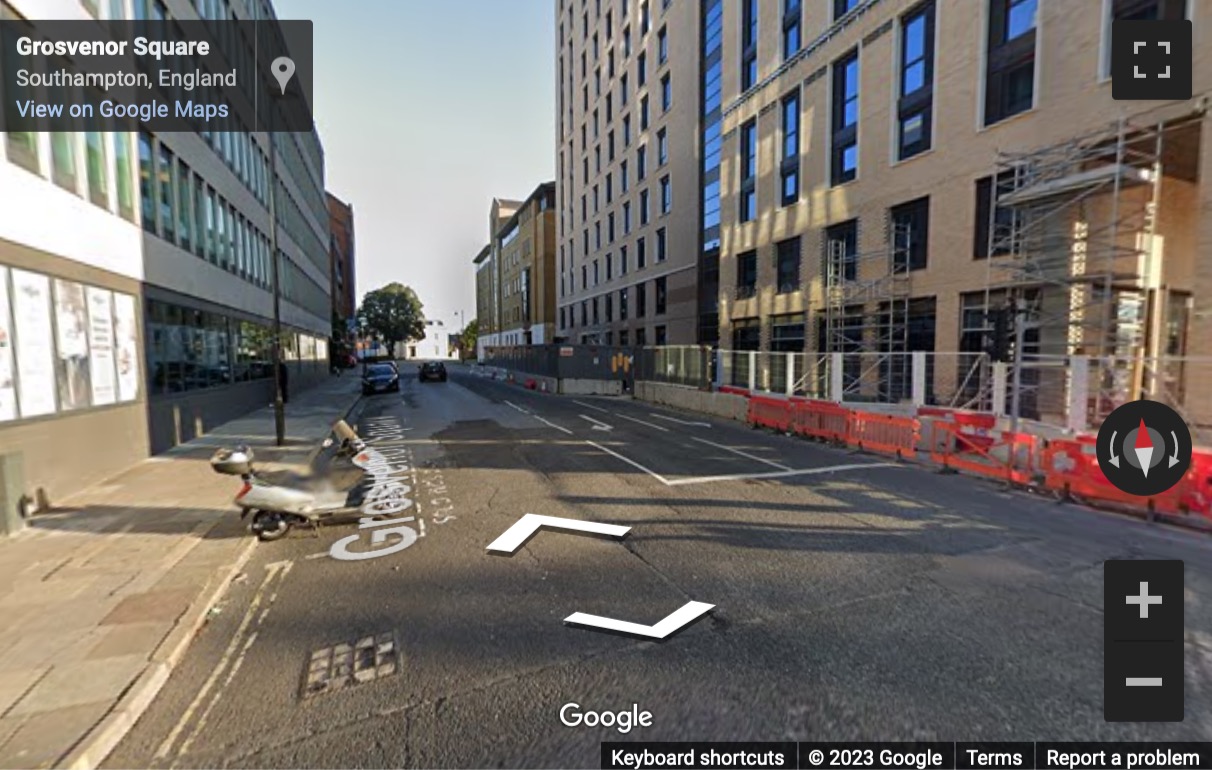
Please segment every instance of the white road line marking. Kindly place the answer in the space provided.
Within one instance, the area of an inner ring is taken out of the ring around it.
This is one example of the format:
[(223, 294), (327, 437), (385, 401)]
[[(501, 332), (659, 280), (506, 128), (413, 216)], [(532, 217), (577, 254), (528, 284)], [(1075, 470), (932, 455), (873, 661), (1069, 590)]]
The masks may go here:
[(593, 410), (608, 414), (610, 414), (610, 411), (606, 409), (587, 403), (573, 399), (573, 403), (584, 407)]
[(683, 425), (697, 427), (712, 427), (710, 423), (691, 421), (687, 421), (655, 413), (649, 413), (652, 417)]
[(502, 402), (526, 415), (531, 416), (549, 426), (565, 433), (569, 435), (573, 435), (573, 431), (553, 423), (534, 413), (530, 412), (523, 408), (507, 400)]
[(590, 445), (627, 463), (628, 464), (646, 473), (666, 485), (671, 484), (667, 479), (639, 463), (604, 446), (592, 441), (586, 441), (585, 443)]
[(613, 426), (607, 424), (582, 414), (578, 416), (594, 425), (596, 430), (607, 430), (605, 431), (613, 430)]
[(627, 420), (649, 427), (662, 432), (669, 432), (669, 429), (659, 425), (625, 415), (617, 414), (614, 416)]
[(675, 486), (735, 480), (782, 478), (796, 476), (821, 474), (845, 471), (887, 467), (900, 467), (895, 463), (860, 463), (796, 470), (792, 470), (750, 474), (738, 474), (704, 477), (694, 477), (670, 480), (665, 482), (668, 486)]
[(566, 531), (605, 535), (617, 538), (621, 538), (629, 532), (632, 527), (581, 520), (526, 513), (495, 540), (487, 546), (487, 550), (507, 554), (513, 554), (540, 529), (545, 526)]
[(728, 451), (738, 455), (744, 457), (760, 462), (785, 471), (793, 470), (790, 467), (770, 460), (734, 447), (731, 447), (697, 437), (692, 437), (695, 441)]
[(583, 402), (574, 400), (573, 403), (607, 414), (613, 414), (614, 417), (637, 423), (654, 429), (663, 432), (669, 432), (669, 429), (659, 425), (622, 414), (615, 412), (613, 413), (606, 409)]
[(280, 575), (283, 579), (293, 564), (290, 560), (266, 565), (267, 575), (255, 593), (243, 618), (224, 653), (199, 692), (157, 751), (156, 758), (163, 759), (169, 756), (174, 745), (201, 704), (233, 658), (238, 654), (242, 657), (243, 653), (238, 653), (244, 636), (255, 617), (263, 599), (273, 581)]
[(537, 415), (532, 415), (538, 420), (551, 427), (561, 431), (569, 435), (573, 435), (573, 431), (563, 427), (555, 424)]

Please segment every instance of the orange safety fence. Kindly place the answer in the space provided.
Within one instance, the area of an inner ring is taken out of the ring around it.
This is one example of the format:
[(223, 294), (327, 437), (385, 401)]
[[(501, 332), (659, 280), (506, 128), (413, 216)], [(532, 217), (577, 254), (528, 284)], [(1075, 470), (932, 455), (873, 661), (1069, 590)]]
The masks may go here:
[(1165, 492), (1148, 498), (1123, 492), (1108, 481), (1098, 462), (1095, 445), (1091, 441), (1080, 438), (1051, 440), (1041, 451), (1040, 464), (1046, 488), (1067, 498), (1072, 496), (1091, 503), (1113, 503), (1134, 507), (1142, 507), (1166, 514), (1184, 514), (1188, 507), (1184, 501), (1186, 490), (1186, 479)]
[(791, 403), (783, 399), (753, 396), (749, 398), (748, 421), (751, 425), (770, 428), (784, 432), (790, 431), (792, 419)]
[(1023, 485), (1030, 485), (1033, 481), (1033, 470), (1036, 451), (1037, 438), (1029, 434), (1006, 431), (996, 432), (990, 435), (974, 435), (965, 430), (966, 426), (946, 421), (934, 421), (931, 426), (929, 458), (949, 470), (965, 471)]
[(837, 442), (847, 442), (851, 410), (833, 402), (804, 400), (799, 400), (794, 403), (792, 428), (796, 434), (822, 440)]
[(919, 423), (916, 418), (910, 417), (856, 411), (849, 413), (847, 428), (847, 442), (865, 451), (874, 451), (894, 455), (899, 458), (911, 457), (915, 454), (919, 433)]

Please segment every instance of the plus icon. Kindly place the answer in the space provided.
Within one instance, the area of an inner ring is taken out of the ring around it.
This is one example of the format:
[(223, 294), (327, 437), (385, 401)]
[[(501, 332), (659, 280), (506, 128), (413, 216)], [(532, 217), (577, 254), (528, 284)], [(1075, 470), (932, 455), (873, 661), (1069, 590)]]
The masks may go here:
[(1139, 617), (1142, 619), (1148, 619), (1149, 615), (1149, 606), (1153, 604), (1162, 605), (1162, 598), (1160, 595), (1154, 596), (1150, 596), (1148, 592), (1148, 582), (1140, 582), (1140, 594), (1136, 596), (1130, 595), (1127, 596), (1127, 604), (1135, 604), (1139, 606)]
[(1112, 96), (1118, 100), (1190, 100), (1192, 93), (1192, 30), (1190, 20), (1173, 21), (1114, 21), (1112, 31)]

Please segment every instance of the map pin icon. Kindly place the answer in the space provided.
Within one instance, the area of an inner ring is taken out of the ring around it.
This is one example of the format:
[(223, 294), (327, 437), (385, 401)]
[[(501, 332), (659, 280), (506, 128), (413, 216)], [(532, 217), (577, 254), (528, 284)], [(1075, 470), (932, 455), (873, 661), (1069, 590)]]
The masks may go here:
[(285, 57), (279, 57), (271, 62), (271, 71), (280, 86), (284, 96), (287, 84), (295, 72), (295, 65), (292, 59)]

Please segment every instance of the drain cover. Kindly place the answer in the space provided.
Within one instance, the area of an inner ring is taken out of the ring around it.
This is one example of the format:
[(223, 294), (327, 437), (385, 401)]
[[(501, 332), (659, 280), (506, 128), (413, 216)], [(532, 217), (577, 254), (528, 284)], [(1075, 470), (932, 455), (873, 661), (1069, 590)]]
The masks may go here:
[(400, 662), (398, 643), (393, 632), (387, 632), (315, 650), (307, 661), (301, 695), (305, 699), (384, 678), (398, 672)]

